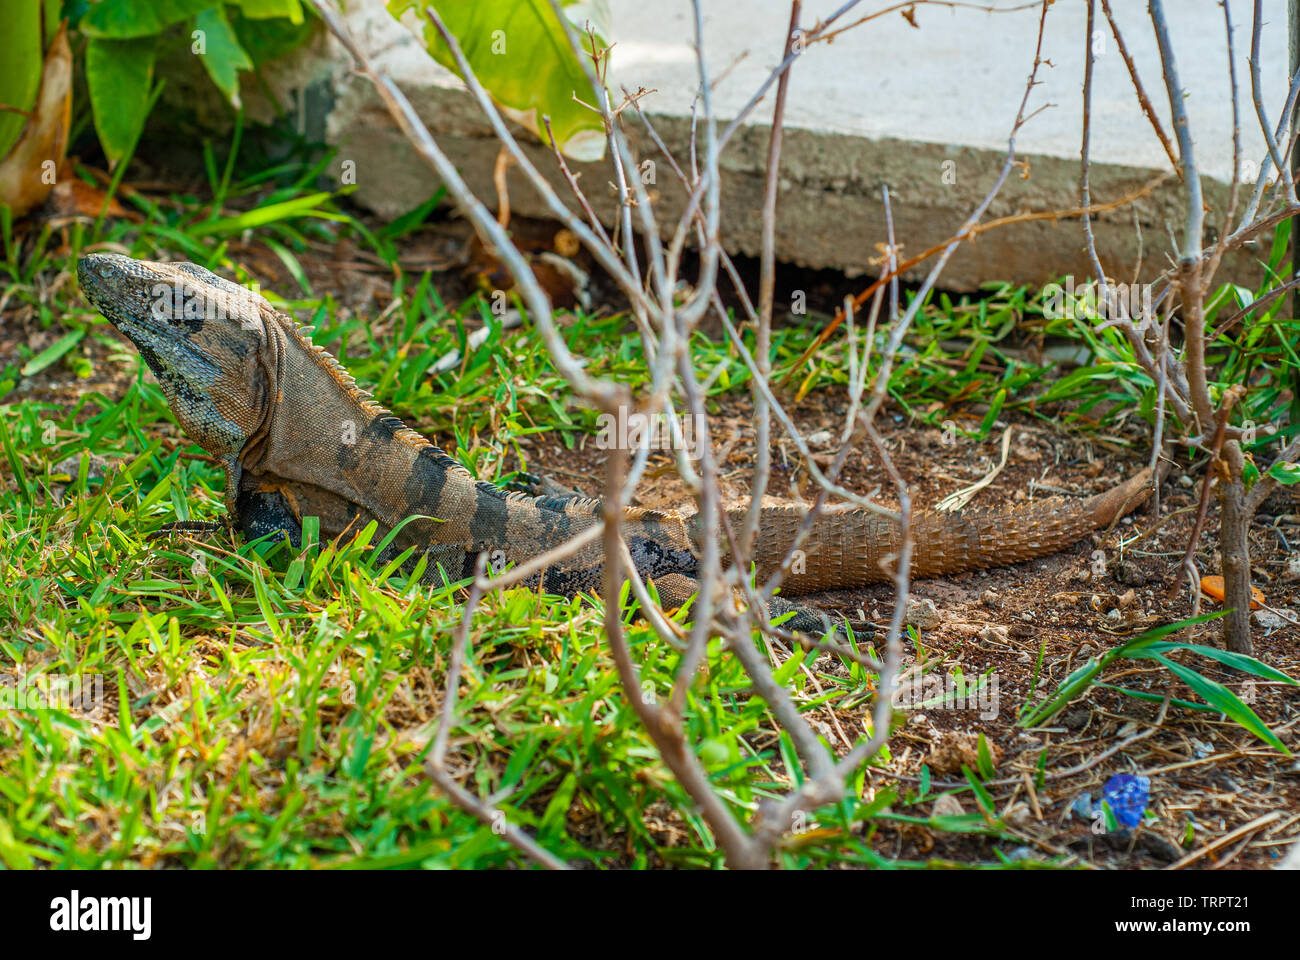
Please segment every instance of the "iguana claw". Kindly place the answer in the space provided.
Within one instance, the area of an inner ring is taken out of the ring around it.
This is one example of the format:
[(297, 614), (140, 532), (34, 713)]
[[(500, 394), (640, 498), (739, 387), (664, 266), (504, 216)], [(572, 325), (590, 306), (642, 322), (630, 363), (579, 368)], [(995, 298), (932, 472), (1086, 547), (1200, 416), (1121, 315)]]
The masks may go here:
[(211, 534), (229, 528), (229, 524), (209, 521), (175, 521), (166, 523), (157, 530), (150, 533), (145, 538), (147, 542), (178, 534)]

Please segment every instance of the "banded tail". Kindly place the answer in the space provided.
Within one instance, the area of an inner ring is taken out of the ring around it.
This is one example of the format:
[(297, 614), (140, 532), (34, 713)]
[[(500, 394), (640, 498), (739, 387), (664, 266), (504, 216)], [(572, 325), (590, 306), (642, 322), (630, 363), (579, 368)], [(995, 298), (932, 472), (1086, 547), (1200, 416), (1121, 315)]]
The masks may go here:
[[(913, 550), (911, 577), (923, 578), (1006, 565), (1055, 553), (1121, 517), (1145, 501), (1150, 491), (1151, 470), (1147, 469), (1112, 489), (1084, 500), (1057, 497), (997, 510), (928, 511), (912, 515)], [(900, 542), (899, 528), (893, 521), (856, 508), (820, 515), (784, 583), (783, 592), (789, 595), (889, 581)], [(800, 506), (765, 508), (754, 553), (763, 579), (781, 562), (805, 511)], [(734, 525), (743, 522), (743, 508), (732, 515)]]

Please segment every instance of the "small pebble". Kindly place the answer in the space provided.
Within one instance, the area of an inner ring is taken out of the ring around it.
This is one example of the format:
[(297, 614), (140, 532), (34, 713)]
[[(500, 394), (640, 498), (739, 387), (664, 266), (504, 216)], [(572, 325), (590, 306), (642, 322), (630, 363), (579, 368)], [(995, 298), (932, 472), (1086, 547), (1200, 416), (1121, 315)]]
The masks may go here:
[(1279, 629), (1287, 625), (1287, 620), (1283, 617), (1271, 611), (1265, 610), (1259, 610), (1254, 612), (1250, 615), (1252, 620), (1258, 626), (1269, 632)]
[(1289, 555), (1287, 559), (1285, 568), (1281, 575), (1281, 580), (1285, 582), (1292, 582), (1300, 580), (1300, 552), (1294, 552)]
[(961, 816), (965, 812), (959, 800), (950, 794), (943, 794), (936, 799), (932, 811), (932, 815), (937, 816), (947, 815), (948, 816)]
[(930, 630), (939, 626), (943, 620), (933, 600), (926, 598), (912, 598), (908, 597), (905, 614), (905, 623), (914, 626), (922, 630)]

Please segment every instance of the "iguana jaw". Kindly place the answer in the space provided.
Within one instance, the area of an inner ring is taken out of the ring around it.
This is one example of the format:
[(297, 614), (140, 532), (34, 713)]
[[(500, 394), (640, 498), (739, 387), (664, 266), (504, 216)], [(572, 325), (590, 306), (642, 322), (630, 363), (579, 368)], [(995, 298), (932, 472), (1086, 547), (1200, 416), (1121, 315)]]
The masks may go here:
[(169, 264), (139, 261), (116, 254), (88, 254), (78, 262), (78, 282), (87, 299), (132, 342), (155, 375), (171, 409), (185, 432), (211, 453), (228, 461), (237, 456), (269, 415), (270, 375), (263, 364), (269, 332), (261, 309), (271, 310), (263, 298), (190, 263)]

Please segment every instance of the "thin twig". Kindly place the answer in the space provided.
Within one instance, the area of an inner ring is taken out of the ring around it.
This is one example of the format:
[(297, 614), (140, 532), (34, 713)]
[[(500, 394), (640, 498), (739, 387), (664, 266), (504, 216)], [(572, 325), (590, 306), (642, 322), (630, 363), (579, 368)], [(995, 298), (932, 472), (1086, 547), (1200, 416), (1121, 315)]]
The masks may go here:
[[(771, 326), (774, 303), (775, 267), (775, 235), (784, 114), (791, 70), (786, 70), (778, 82), (769, 139), (762, 215), (758, 314), (755, 345), (758, 372), (765, 382), (771, 378)], [(756, 378), (751, 388), (755, 419), (755, 449), (750, 505), (739, 535), (739, 548), (742, 556), (748, 556), (759, 528), (763, 499), (769, 479), (771, 458), (770, 443), (771, 414)], [(792, 0), (789, 25), (783, 47), (783, 59), (792, 53), (795, 45), (801, 4), (800, 0)]]
[(1221, 407), (1217, 413), (1214, 437), (1211, 446), (1211, 453), (1203, 480), (1198, 509), (1183, 561), (1175, 572), (1167, 594), (1170, 598), (1175, 597), (1181, 587), (1182, 575), (1186, 575), (1188, 583), (1194, 592), (1198, 589), (1194, 556), (1208, 511), (1209, 495), (1225, 436), (1225, 429), (1232, 407), (1245, 393), (1245, 388), (1235, 384), (1225, 392)]

